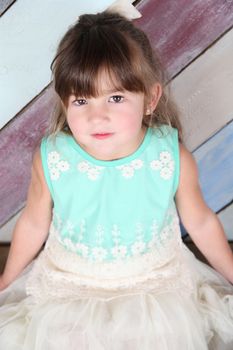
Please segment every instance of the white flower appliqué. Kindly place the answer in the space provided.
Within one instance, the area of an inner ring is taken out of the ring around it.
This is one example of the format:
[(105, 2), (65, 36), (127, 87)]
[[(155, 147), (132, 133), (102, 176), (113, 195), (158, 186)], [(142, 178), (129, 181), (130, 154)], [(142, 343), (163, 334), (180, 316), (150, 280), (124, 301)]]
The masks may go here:
[(160, 172), (160, 176), (164, 179), (167, 180), (171, 178), (173, 174), (175, 165), (171, 154), (167, 151), (164, 151), (160, 153), (159, 160), (155, 160), (151, 161), (150, 165), (151, 169), (155, 170)]
[(86, 161), (81, 161), (83, 162), (78, 163), (77, 167), (78, 171), (82, 173), (86, 173), (88, 178), (93, 181), (97, 180), (100, 174), (103, 167), (99, 166), (96, 166), (92, 165)]
[(102, 247), (96, 247), (92, 249), (92, 253), (94, 260), (100, 262), (106, 259), (107, 254), (107, 250)]
[(124, 258), (127, 254), (127, 248), (126, 246), (121, 244), (121, 233), (117, 225), (113, 225), (112, 232), (112, 236), (114, 244), (114, 246), (111, 250), (112, 256), (116, 259), (120, 259)]
[(59, 179), (61, 173), (66, 171), (69, 170), (70, 166), (68, 162), (64, 160), (61, 160), (60, 154), (58, 152), (54, 151), (53, 151), (48, 154), (48, 166), (51, 178), (51, 179), (55, 181)]
[(133, 177), (135, 173), (135, 170), (141, 169), (143, 166), (143, 161), (140, 159), (136, 159), (132, 161), (127, 165), (123, 165), (115, 167), (120, 170), (121, 170), (122, 176), (128, 179)]

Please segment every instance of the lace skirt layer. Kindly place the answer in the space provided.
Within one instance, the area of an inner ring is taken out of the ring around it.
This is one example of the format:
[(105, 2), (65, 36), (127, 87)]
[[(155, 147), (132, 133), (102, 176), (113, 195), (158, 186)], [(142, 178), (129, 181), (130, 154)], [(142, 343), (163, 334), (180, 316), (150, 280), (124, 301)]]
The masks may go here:
[(177, 350), (233, 350), (233, 287), (216, 272), (196, 259), (191, 252), (181, 244), (175, 245), (169, 260), (165, 259), (156, 260), (156, 253), (125, 265), (119, 264), (91, 267), (78, 257), (64, 251), (58, 242), (53, 242), (25, 272), (6, 290), (0, 294), (0, 349), (15, 350), (78, 350)]

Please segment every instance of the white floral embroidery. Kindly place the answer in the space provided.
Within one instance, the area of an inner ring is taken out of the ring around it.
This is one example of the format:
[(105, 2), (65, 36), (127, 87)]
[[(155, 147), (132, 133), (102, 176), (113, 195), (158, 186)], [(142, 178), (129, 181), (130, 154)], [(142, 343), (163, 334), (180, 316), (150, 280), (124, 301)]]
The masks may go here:
[(63, 242), (67, 249), (73, 252), (77, 251), (76, 250), (75, 244), (73, 242), (70, 238), (65, 238), (63, 241)]
[(60, 174), (59, 170), (55, 168), (51, 168), (50, 171), (50, 175), (52, 180), (58, 180), (60, 175)]
[(104, 229), (102, 225), (97, 225), (96, 232), (96, 241), (98, 245), (101, 245), (103, 243), (104, 237)]
[(80, 172), (84, 173), (88, 171), (90, 169), (90, 165), (87, 163), (89, 162), (83, 161), (79, 163), (78, 162), (77, 168)]
[(63, 172), (68, 170), (69, 169), (69, 165), (66, 161), (60, 160), (62, 161), (58, 162), (57, 167), (59, 170)]
[(163, 165), (165, 165), (171, 161), (172, 159), (171, 155), (168, 151), (164, 151), (160, 153), (160, 160)]
[(58, 163), (60, 159), (60, 155), (57, 153), (59, 152), (53, 151), (49, 153), (48, 156), (48, 163), (50, 164), (54, 163), (54, 164)]
[(78, 253), (82, 256), (86, 258), (87, 258), (89, 253), (89, 249), (88, 246), (82, 243), (78, 243), (75, 245), (76, 249), (77, 253)]
[(171, 178), (174, 171), (174, 161), (172, 158), (171, 154), (167, 151), (164, 151), (160, 153), (159, 160), (155, 160), (151, 161), (150, 165), (151, 169), (156, 170), (160, 172), (160, 176), (164, 179), (167, 180)]
[[(171, 240), (174, 234), (174, 230), (179, 229), (179, 220), (175, 208), (169, 208), (163, 222), (163, 227), (159, 229), (159, 224), (155, 218), (148, 227), (139, 222), (135, 224), (134, 233), (134, 240), (126, 243), (124, 240), (124, 234), (123, 229), (116, 224), (112, 226), (111, 232), (105, 233), (105, 227), (102, 225), (97, 225), (93, 233), (92, 245), (85, 241), (86, 223), (84, 218), (76, 228), (70, 221), (62, 222), (58, 215), (54, 214), (55, 221), (53, 223), (55, 227), (54, 231), (59, 242), (69, 250), (88, 260), (99, 262), (114, 260), (118, 261), (126, 259), (130, 257), (136, 257), (145, 254), (152, 249), (153, 249), (159, 252), (163, 250), (169, 240)], [(111, 234), (113, 244), (111, 246), (104, 237), (107, 236), (109, 241), (109, 234)]]
[(53, 151), (48, 154), (48, 166), (51, 178), (54, 181), (58, 180), (60, 177), (61, 172), (65, 172), (65, 171), (69, 170), (70, 166), (68, 162), (64, 160), (61, 160), (61, 158), (59, 153), (55, 151)]
[(150, 164), (152, 169), (155, 170), (160, 170), (162, 167), (162, 165), (160, 161), (158, 160), (153, 160)]
[(139, 169), (143, 167), (143, 161), (140, 159), (136, 159), (131, 162), (131, 166), (135, 169)]
[(127, 247), (124, 245), (120, 245), (122, 246), (117, 246), (111, 249), (112, 256), (116, 259), (121, 259), (125, 257), (127, 253)]
[(135, 173), (135, 170), (141, 169), (143, 166), (143, 161), (140, 159), (136, 159), (132, 161), (129, 164), (125, 165), (117, 166), (116, 168), (120, 170), (121, 170), (122, 176), (129, 179), (133, 177)]
[(166, 167), (165, 167), (161, 169), (160, 174), (162, 178), (166, 179), (170, 179), (173, 173), (173, 168), (171, 167), (172, 168)]
[(100, 173), (100, 170), (96, 168), (92, 168), (88, 170), (87, 175), (90, 180), (96, 180), (98, 177)]
[(120, 242), (120, 231), (117, 225), (115, 225), (117, 224), (113, 225), (112, 232), (113, 241), (115, 245), (118, 245)]
[(136, 226), (136, 240), (131, 247), (131, 252), (133, 256), (142, 254), (145, 250), (146, 248), (146, 244), (144, 241), (144, 231), (143, 226), (141, 223), (137, 223)]
[(111, 249), (112, 256), (116, 259), (120, 259), (125, 257), (127, 254), (127, 248), (126, 246), (121, 244), (121, 238), (120, 231), (117, 225), (113, 225), (112, 234), (113, 240), (115, 247)]
[(105, 260), (105, 259), (107, 255), (107, 250), (102, 247), (96, 247), (92, 249), (92, 255), (96, 261), (101, 261)]
[(104, 168), (100, 166), (96, 166), (91, 164), (86, 161), (81, 161), (83, 162), (78, 163), (77, 167), (78, 171), (82, 173), (86, 173), (89, 179), (94, 181), (98, 179), (100, 174), (103, 169)]
[(150, 242), (148, 243), (148, 247), (151, 248), (155, 246), (156, 244), (156, 242), (158, 238), (158, 225), (156, 220), (153, 220), (153, 222), (150, 229), (151, 229), (152, 238)]
[(142, 241), (138, 241), (134, 243), (131, 248), (132, 255), (138, 255), (142, 253), (142, 251), (143, 253), (146, 247), (146, 243)]
[(130, 178), (134, 176), (134, 169), (132, 167), (128, 166), (124, 166), (123, 168), (122, 166), (122, 173), (123, 177), (128, 178)]

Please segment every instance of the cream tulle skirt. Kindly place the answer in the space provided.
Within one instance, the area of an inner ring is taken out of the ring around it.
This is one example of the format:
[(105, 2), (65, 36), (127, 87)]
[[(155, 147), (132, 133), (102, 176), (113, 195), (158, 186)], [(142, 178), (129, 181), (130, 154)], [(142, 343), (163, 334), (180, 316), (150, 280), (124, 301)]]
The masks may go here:
[[(173, 283), (169, 273), (169, 265), (162, 266), (153, 287), (152, 278), (147, 277), (147, 281), (141, 282), (141, 288), (118, 288), (112, 286), (108, 291), (104, 283), (99, 288), (92, 283), (92, 287), (87, 288), (87, 282), (81, 285), (79, 276), (80, 289), (72, 280), (73, 271), (69, 271), (69, 279), (57, 277), (68, 274), (44, 253), (6, 290), (0, 294), (0, 350), (7, 350), (138, 350), (202, 350), (206, 349), (223, 350), (233, 350), (233, 287), (222, 277), (212, 269), (197, 260), (186, 247), (182, 247), (182, 260), (188, 269), (192, 287), (188, 288), (186, 283)], [(182, 280), (182, 272), (176, 269), (175, 281)], [(53, 293), (41, 294), (36, 292), (55, 289)], [(26, 290), (26, 284), (32, 273), (31, 284)], [(174, 258), (171, 262), (173, 267), (177, 264)], [(59, 289), (65, 292), (55, 294)], [(47, 277), (53, 275), (52, 280)]]

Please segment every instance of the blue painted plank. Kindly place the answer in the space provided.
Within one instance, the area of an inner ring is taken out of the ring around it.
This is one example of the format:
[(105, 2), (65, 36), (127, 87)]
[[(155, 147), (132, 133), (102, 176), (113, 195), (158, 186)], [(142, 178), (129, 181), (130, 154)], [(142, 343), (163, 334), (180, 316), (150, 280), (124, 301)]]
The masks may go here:
[(211, 209), (217, 212), (233, 200), (233, 121), (232, 121), (222, 129), (205, 143), (196, 150), (193, 153), (198, 165), (200, 182), (204, 197)]

